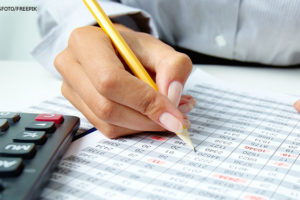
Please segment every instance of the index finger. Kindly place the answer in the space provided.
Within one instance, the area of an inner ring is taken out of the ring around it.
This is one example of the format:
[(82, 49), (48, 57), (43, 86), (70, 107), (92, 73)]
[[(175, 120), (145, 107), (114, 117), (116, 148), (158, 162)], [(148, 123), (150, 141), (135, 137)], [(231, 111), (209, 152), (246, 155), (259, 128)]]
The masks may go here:
[[(192, 70), (192, 63), (190, 59), (187, 55), (178, 52), (168, 45), (148, 34), (136, 32), (130, 32), (126, 31), (121, 33), (127, 42), (143, 65), (150, 71), (156, 73), (156, 83), (160, 92), (168, 97), (176, 106), (178, 105), (183, 87)], [(136, 38), (131, 36), (136, 35)], [(175, 83), (172, 85), (173, 81)]]

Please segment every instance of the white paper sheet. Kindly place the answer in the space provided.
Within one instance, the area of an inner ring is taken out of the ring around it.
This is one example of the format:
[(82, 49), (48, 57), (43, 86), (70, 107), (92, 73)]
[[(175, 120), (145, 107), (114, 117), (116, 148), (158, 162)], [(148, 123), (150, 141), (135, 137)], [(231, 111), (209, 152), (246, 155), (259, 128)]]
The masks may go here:
[(166, 133), (145, 133), (134, 136), (112, 140), (105, 138), (100, 132), (96, 131), (74, 142), (58, 166), (42, 195), (42, 199), (148, 199), (152, 200), (175, 199), (238, 199), (255, 200), (278, 199), (300, 199), (300, 162), (299, 158), (300, 148), (300, 115), (291, 107), (296, 98), (288, 96), (272, 94), (244, 89), (231, 84), (226, 84), (213, 78), (197, 69), (188, 81), (186, 93), (193, 95), (197, 100), (197, 105), (189, 115), (192, 125), (189, 131), (197, 152), (196, 154), (174, 134)]

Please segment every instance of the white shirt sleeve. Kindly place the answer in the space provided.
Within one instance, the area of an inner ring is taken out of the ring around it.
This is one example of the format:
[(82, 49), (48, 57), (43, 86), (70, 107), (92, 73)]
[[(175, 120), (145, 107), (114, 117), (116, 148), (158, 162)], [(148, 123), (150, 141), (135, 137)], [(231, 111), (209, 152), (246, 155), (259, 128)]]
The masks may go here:
[[(53, 63), (56, 56), (58, 54), (67, 46), (68, 39), (71, 32), (78, 27), (96, 24), (96, 22), (94, 18), (82, 1), (66, 0), (52, 0), (50, 1), (38, 1), (39, 13), (39, 18), (38, 23), (40, 28), (40, 32), (42, 36), (42, 41), (32, 50), (32, 56), (43, 66), (60, 77), (59, 73), (56, 70)], [(149, 33), (157, 37), (159, 35), (150, 15), (146, 12), (139, 9), (127, 6), (116, 2), (99, 0), (102, 8), (103, 8), (108, 16), (118, 22), (123, 23), (128, 23), (128, 25)]]

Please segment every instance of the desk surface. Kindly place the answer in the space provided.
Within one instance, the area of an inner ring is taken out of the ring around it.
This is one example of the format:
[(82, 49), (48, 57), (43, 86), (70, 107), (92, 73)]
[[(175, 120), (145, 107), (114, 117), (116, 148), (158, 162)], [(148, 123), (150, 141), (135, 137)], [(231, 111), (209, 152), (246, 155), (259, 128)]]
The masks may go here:
[(55, 77), (38, 64), (35, 62), (23, 62), (1, 61), (0, 64), (0, 75), (1, 73), (0, 86), (1, 95), (0, 102), (0, 111), (19, 111), (32, 105), (38, 104), (42, 101), (57, 95), (60, 93), (60, 81)]
[[(1, 76), (0, 83), (1, 98), (0, 99), (0, 111), (21, 111), (25, 108), (60, 94), (61, 81), (45, 70), (45, 69), (35, 62), (24, 62), (4, 61), (0, 61), (0, 72)], [(300, 68), (269, 68), (247, 67), (215, 66), (203, 65), (196, 65), (200, 68), (210, 74), (220, 79), (233, 82), (240, 85), (244, 85), (256, 88), (295, 95), (300, 95)]]

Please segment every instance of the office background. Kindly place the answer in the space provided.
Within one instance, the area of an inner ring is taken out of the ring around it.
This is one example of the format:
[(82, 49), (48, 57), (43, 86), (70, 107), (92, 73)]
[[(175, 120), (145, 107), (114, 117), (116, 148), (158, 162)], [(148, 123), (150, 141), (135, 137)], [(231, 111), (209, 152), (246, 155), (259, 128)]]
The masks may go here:
[[(37, 23), (38, 13), (33, 11), (20, 11), (22, 12), (14, 11), (0, 11), (0, 60), (15, 60), (19, 61), (26, 60), (31, 60), (33, 59), (30, 54), (30, 51), (37, 45), (41, 38), (40, 37)], [(36, 0), (0, 0), (0, 6), (36, 6), (35, 4)]]

